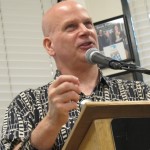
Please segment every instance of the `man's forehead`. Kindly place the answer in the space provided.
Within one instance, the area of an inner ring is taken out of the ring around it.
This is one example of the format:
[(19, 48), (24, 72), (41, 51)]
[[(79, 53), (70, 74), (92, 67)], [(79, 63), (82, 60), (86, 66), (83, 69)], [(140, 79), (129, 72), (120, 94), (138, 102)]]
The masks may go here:
[(66, 18), (67, 15), (70, 19), (72, 17), (73, 19), (76, 15), (76, 17), (80, 17), (82, 16), (86, 18), (91, 18), (87, 12), (86, 9), (84, 9), (79, 3), (79, 5), (78, 7), (78, 3), (76, 6), (75, 4), (75, 7), (68, 5), (62, 5), (53, 10), (53, 11), (50, 16), (51, 16), (51, 17), (56, 19), (57, 18), (59, 19)]
[(54, 8), (54, 11), (60, 12), (58, 11), (62, 12), (64, 12), (73, 11), (71, 12), (78, 10), (78, 11), (82, 10), (86, 11), (84, 7), (81, 5), (77, 3), (66, 3), (68, 4), (64, 4), (56, 6), (56, 8)]
[(75, 15), (79, 17), (81, 15), (81, 11), (83, 16), (84, 14), (88, 19), (88, 17), (90, 18), (85, 8), (80, 4), (74, 1), (64, 1), (59, 3), (58, 3), (52, 7), (52, 8), (47, 11), (43, 17), (43, 31), (48, 32), (47, 29), (48, 28), (51, 30), (55, 25), (63, 20), (63, 18), (67, 19), (67, 15), (70, 19), (71, 17), (71, 15), (73, 19)]

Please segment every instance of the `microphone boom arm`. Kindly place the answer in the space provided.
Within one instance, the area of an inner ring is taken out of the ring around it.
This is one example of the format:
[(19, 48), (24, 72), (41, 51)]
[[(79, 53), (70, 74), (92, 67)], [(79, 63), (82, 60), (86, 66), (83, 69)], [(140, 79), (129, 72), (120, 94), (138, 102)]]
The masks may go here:
[(109, 63), (109, 67), (113, 69), (117, 69), (116, 70), (118, 69), (125, 70), (133, 72), (137, 72), (144, 73), (150, 75), (150, 70), (143, 68), (140, 67), (130, 63), (131, 64), (129, 64), (115, 60), (111, 60)]

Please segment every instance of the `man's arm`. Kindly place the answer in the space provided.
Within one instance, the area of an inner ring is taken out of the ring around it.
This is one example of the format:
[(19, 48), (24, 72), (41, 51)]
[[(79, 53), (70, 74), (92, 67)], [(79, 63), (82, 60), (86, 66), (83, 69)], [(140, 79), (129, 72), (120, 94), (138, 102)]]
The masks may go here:
[(19, 150), (20, 147), (21, 149), (21, 144), (23, 143), (19, 143), (18, 146), (17, 144), (13, 150)]
[[(79, 99), (80, 90), (79, 86), (79, 82), (77, 78), (73, 76), (67, 75), (62, 75), (56, 79), (50, 86), (48, 90), (48, 102), (49, 108), (46, 116), (40, 121), (36, 127), (32, 132), (30, 138), (28, 142), (30, 142), (31, 146), (32, 146), (37, 149), (42, 150), (49, 150), (54, 144), (62, 126), (68, 121), (69, 113), (70, 110), (78, 108), (77, 107), (77, 102)], [(17, 148), (19, 149), (20, 144), (16, 146), (14, 150), (17, 150)]]
[[(51, 124), (51, 122), (47, 116), (38, 124), (38, 125), (32, 132), (31, 136), (28, 142), (32, 145), (30, 146), (33, 147), (37, 149), (44, 150), (49, 150), (53, 145), (59, 132), (61, 128), (60, 125), (55, 125)], [(22, 147), (23, 149), (22, 144), (23, 144), (22, 142), (15, 146), (16, 147), (12, 150), (18, 150)]]
[(77, 102), (79, 99), (80, 90), (79, 85), (79, 81), (76, 77), (68, 75), (61, 75), (51, 84), (48, 90), (48, 97), (49, 109), (47, 114), (45, 117), (38, 125), (33, 131), (31, 135), (31, 145), (36, 148), (41, 150), (45, 150), (49, 149), (53, 146), (62, 126), (68, 121), (69, 115), (69, 111), (77, 108)]

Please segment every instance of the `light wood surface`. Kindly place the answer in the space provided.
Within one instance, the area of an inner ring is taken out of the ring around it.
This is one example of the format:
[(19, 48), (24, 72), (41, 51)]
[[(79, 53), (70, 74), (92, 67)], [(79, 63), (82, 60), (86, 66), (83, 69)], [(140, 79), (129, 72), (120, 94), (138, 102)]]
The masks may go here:
[[(63, 148), (63, 150), (71, 150), (73, 147), (73, 150), (79, 150), (80, 146), (83, 146), (82, 141), (83, 143), (87, 137), (88, 139), (88, 134), (91, 134), (92, 131), (96, 131), (97, 133), (93, 133), (97, 135), (93, 135), (93, 141), (95, 138), (94, 136), (97, 136), (98, 130), (100, 129), (100, 126), (99, 126), (95, 128), (94, 126), (100, 121), (104, 119), (106, 122), (107, 118), (109, 120), (119, 118), (150, 118), (150, 102), (148, 101), (131, 101), (133, 102), (127, 101), (120, 101), (118, 102), (90, 102), (86, 103), (81, 112), (65, 144)], [(113, 139), (110, 139), (112, 146), (113, 144)], [(107, 134), (110, 138), (112, 135), (107, 133)], [(104, 136), (100, 134), (100, 132), (99, 131), (99, 136)], [(100, 150), (98, 149), (91, 149), (94, 150)], [(108, 127), (105, 129), (108, 130)], [(97, 120), (96, 121), (96, 122), (93, 121)], [(94, 123), (94, 124), (91, 123), (95, 122)], [(101, 127), (104, 128), (104, 127), (105, 126)]]
[(94, 120), (88, 131), (83, 140), (81, 144), (80, 145), (79, 150), (115, 150), (115, 145), (113, 136), (112, 132), (111, 123), (112, 119), (97, 119), (99, 120)]

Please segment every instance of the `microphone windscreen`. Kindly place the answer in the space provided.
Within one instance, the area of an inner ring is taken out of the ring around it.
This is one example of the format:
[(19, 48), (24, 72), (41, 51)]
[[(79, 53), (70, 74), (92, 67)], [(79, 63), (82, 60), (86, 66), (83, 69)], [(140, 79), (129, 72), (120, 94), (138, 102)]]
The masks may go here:
[(99, 50), (95, 48), (91, 48), (87, 50), (85, 56), (86, 60), (90, 63), (94, 64), (94, 63), (91, 58), (93, 54), (93, 53), (98, 52), (99, 52)]

